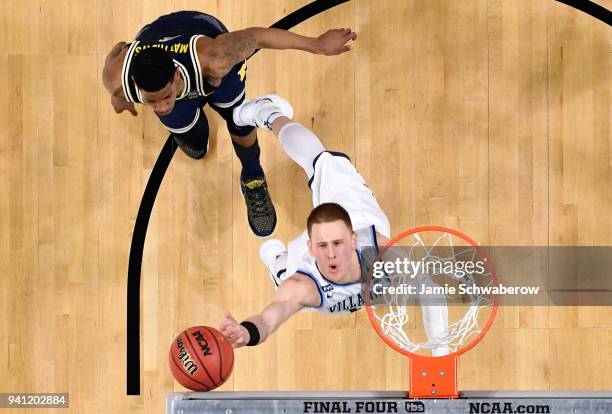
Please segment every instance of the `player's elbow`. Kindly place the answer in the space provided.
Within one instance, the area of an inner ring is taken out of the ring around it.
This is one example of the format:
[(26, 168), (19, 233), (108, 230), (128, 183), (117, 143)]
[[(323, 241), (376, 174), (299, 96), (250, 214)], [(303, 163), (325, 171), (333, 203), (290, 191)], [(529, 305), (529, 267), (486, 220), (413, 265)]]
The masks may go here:
[(221, 79), (231, 71), (232, 65), (219, 59), (220, 60), (210, 62), (208, 69), (207, 74), (214, 78)]
[(260, 35), (258, 31), (253, 28), (229, 33), (225, 36), (219, 38), (220, 47), (219, 49), (227, 60), (228, 57), (232, 62), (231, 66), (248, 58), (251, 54), (255, 52), (256, 48), (261, 47), (257, 42), (261, 42), (263, 36)]
[(252, 27), (242, 30), (246, 39), (245, 42), (249, 43), (253, 50), (263, 48), (267, 48), (269, 45), (266, 40), (267, 38), (265, 34), (268, 28), (256, 27)]

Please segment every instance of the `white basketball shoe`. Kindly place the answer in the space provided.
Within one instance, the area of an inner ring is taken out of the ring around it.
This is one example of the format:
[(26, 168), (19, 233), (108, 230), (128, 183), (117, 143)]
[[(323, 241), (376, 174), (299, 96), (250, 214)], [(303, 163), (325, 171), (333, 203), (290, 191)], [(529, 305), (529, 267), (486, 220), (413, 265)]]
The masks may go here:
[(284, 244), (279, 239), (270, 239), (262, 244), (259, 251), (260, 258), (266, 267), (268, 271), (270, 279), (274, 282), (275, 286), (278, 287), (284, 278), (286, 272), (288, 252)]
[(284, 99), (276, 95), (263, 95), (250, 100), (246, 100), (240, 105), (233, 110), (233, 119), (236, 125), (241, 126), (249, 125), (272, 130), (272, 124), (278, 117), (283, 116), (292, 119), (294, 112), (291, 104)]

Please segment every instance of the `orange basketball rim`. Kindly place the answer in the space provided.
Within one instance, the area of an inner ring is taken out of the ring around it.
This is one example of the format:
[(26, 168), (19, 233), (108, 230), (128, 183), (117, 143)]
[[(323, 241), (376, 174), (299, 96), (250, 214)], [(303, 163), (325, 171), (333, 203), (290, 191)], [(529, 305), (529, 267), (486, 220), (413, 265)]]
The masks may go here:
[[(370, 292), (371, 273), (366, 282), (365, 298), (366, 308), (371, 325), (387, 345), (410, 359), (409, 368), (410, 389), (407, 395), (412, 398), (455, 398), (459, 396), (457, 385), (457, 365), (458, 357), (472, 348), (484, 337), (495, 319), (499, 302), (497, 297), (493, 298), (489, 316), (478, 334), (468, 343), (460, 349), (443, 356), (430, 356), (417, 354), (401, 347), (392, 339), (385, 334), (378, 322), (373, 310), (369, 292)], [(447, 233), (463, 240), (473, 246), (480, 256), (485, 258), (487, 269), (490, 273), (494, 285), (499, 285), (493, 263), (487, 254), (476, 242), (466, 235), (454, 229), (438, 226), (422, 226), (407, 230), (391, 239), (381, 250), (374, 261), (379, 261), (384, 251), (406, 237), (420, 233), (431, 232)]]

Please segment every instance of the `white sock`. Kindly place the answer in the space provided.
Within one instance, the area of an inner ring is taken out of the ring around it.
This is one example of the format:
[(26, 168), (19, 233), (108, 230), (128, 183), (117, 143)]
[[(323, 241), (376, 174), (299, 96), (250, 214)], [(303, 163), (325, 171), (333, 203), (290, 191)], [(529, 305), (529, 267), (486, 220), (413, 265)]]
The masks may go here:
[(316, 135), (311, 131), (299, 123), (292, 122), (283, 126), (279, 132), (278, 137), (285, 151), (289, 157), (304, 169), (309, 179), (314, 175), (313, 161), (320, 153), (326, 150)]

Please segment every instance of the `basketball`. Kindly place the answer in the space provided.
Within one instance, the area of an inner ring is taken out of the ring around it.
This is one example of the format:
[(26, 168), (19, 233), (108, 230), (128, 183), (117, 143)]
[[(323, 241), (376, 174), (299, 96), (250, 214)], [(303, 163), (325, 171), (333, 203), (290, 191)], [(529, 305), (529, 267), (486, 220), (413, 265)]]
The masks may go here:
[(234, 359), (233, 348), (225, 336), (214, 328), (203, 326), (195, 326), (187, 329), (179, 334), (172, 343), (169, 354), (169, 364), (170, 370), (175, 379), (183, 386), (194, 391), (210, 391), (222, 385), (229, 377), (232, 371)]

